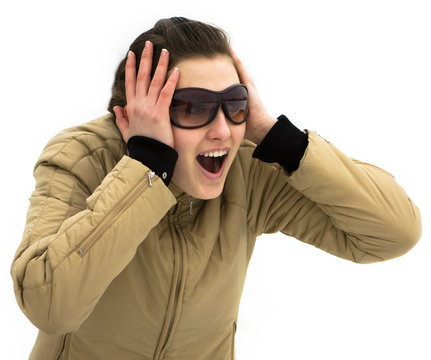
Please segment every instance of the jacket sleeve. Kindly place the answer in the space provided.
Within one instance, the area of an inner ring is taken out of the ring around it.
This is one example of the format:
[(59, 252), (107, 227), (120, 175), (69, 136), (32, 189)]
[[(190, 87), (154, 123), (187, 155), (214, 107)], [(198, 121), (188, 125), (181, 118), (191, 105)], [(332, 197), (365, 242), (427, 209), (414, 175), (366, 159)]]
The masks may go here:
[(139, 245), (176, 201), (159, 177), (152, 178), (152, 186), (149, 186), (148, 168), (138, 161), (124, 155), (116, 164), (107, 160), (106, 149), (102, 143), (89, 148), (82, 136), (53, 144), (44, 151), (35, 168), (36, 187), (31, 197), (23, 239), (16, 253), (11, 270), (16, 298), (21, 309), (36, 327), (49, 334), (63, 334), (76, 330), (90, 314), (109, 284), (131, 261)]
[(359, 263), (368, 263), (381, 261), (400, 256), (412, 248), (421, 236), (421, 219), (419, 210), (390, 174), (380, 168), (349, 158), (334, 146), (313, 132), (308, 131), (308, 145), (296, 171), (289, 172), (278, 164), (255, 161), (250, 167), (248, 176), (251, 181), (248, 185), (249, 213), (248, 221), (250, 230), (257, 236), (264, 233), (282, 232), (337, 256)]

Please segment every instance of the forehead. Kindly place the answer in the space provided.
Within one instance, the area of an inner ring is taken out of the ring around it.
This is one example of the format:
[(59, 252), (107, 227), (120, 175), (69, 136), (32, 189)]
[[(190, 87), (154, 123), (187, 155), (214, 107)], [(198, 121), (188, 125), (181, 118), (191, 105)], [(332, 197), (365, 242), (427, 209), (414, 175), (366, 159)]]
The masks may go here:
[(177, 85), (177, 89), (188, 87), (199, 87), (217, 91), (223, 90), (230, 86), (239, 82), (239, 78), (233, 63), (232, 58), (226, 55), (218, 55), (212, 58), (204, 57), (196, 57), (182, 60), (175, 65), (180, 69), (180, 77)]

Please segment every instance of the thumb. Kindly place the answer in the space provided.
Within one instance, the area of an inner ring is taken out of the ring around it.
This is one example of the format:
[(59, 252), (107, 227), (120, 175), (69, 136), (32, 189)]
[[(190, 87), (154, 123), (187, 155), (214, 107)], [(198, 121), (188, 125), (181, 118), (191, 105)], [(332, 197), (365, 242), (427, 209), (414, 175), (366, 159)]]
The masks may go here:
[(116, 120), (116, 124), (120, 131), (122, 135), (125, 142), (127, 143), (128, 139), (129, 121), (127, 116), (127, 112), (126, 108), (127, 107), (123, 108), (120, 106), (114, 106), (113, 109), (115, 114)]

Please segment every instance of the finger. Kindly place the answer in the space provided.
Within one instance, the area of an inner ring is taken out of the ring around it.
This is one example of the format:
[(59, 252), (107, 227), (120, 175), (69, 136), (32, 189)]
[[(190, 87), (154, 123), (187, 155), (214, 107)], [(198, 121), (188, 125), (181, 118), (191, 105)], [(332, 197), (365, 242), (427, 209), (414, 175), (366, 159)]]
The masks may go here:
[(118, 127), (122, 135), (125, 142), (129, 141), (128, 140), (129, 121), (128, 120), (125, 111), (126, 110), (119, 106), (114, 106), (113, 108), (115, 115), (117, 127)]
[(234, 52), (232, 48), (230, 48), (230, 50), (232, 57), (234, 61), (234, 65), (237, 71), (240, 78), (240, 82), (244, 84), (251, 83), (252, 81), (245, 68), (245, 67), (242, 62), (239, 58), (237, 54)]
[(127, 57), (125, 68), (125, 81), (126, 99), (127, 103), (130, 103), (134, 98), (136, 94), (136, 59), (135, 54), (131, 51), (129, 51)]
[(153, 52), (153, 45), (150, 41), (146, 41), (145, 46), (142, 52), (141, 57), (138, 74), (137, 77), (136, 94), (138, 97), (147, 95), (150, 82), (152, 64)]
[(175, 67), (169, 77), (165, 85), (161, 91), (157, 102), (157, 106), (161, 109), (168, 109), (171, 103), (172, 99), (174, 93), (179, 80), (179, 74), (180, 76), (179, 68)]
[(153, 98), (156, 103), (159, 96), (161, 90), (165, 84), (167, 71), (169, 60), (169, 53), (166, 49), (162, 49), (156, 70), (150, 85), (148, 93), (148, 96)]

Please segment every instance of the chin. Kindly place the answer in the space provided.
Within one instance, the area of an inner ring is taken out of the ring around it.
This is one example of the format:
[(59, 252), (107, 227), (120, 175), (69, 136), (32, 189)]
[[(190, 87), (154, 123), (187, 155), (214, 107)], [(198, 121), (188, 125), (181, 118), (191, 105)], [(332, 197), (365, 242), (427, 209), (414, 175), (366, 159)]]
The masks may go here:
[(189, 194), (195, 198), (196, 198), (204, 200), (209, 200), (214, 199), (220, 196), (223, 190), (223, 187), (216, 189), (209, 189), (207, 190), (203, 189), (198, 192), (194, 193)]
[(228, 166), (214, 178), (210, 178), (212, 175), (205, 174), (201, 169), (197, 168), (192, 171), (175, 174), (172, 179), (176, 185), (186, 193), (196, 199), (209, 200), (219, 197), (223, 191), (226, 178), (226, 173), (229, 169), (230, 166)]

